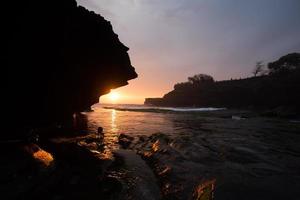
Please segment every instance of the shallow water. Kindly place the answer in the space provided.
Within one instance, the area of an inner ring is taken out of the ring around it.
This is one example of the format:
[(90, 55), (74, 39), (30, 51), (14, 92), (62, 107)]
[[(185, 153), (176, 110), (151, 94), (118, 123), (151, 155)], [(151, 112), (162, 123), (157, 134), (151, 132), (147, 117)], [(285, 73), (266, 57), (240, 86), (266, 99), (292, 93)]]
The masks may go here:
[[(94, 112), (84, 113), (87, 117), (88, 125), (88, 130), (92, 133), (96, 133), (99, 126), (103, 127), (105, 132), (104, 138), (104, 142), (109, 149), (114, 149), (118, 148), (117, 142), (119, 134), (124, 133), (129, 134), (132, 136), (140, 136), (142, 135), (149, 136), (155, 133), (161, 132), (168, 135), (176, 135), (184, 132), (184, 130), (178, 127), (174, 124), (174, 120), (176, 121), (178, 117), (182, 118), (186, 118), (184, 114), (179, 115), (176, 113), (167, 113), (151, 112), (140, 110), (143, 112), (130, 111), (126, 110), (122, 111), (115, 109), (109, 109), (105, 108), (99, 104), (93, 106)], [(135, 105), (132, 109), (136, 109)]]
[[(104, 108), (98, 104), (93, 107), (94, 112), (84, 113), (87, 117), (89, 132), (96, 132), (99, 126), (104, 128), (104, 140), (106, 151), (112, 152), (118, 149), (118, 136), (122, 133), (136, 138), (130, 148), (142, 154), (152, 149), (151, 159), (155, 159), (155, 165), (150, 165), (159, 179), (164, 196), (170, 199), (189, 199), (196, 189), (213, 182), (214, 194), (214, 199), (300, 199), (300, 193), (300, 137), (300, 127), (298, 123), (293, 123), (287, 120), (283, 120), (264, 118), (247, 113), (222, 110), (213, 112), (191, 111), (177, 111), (173, 109), (163, 110), (145, 108), (141, 109), (126, 107), (114, 107)], [(140, 140), (141, 137), (149, 139)]]

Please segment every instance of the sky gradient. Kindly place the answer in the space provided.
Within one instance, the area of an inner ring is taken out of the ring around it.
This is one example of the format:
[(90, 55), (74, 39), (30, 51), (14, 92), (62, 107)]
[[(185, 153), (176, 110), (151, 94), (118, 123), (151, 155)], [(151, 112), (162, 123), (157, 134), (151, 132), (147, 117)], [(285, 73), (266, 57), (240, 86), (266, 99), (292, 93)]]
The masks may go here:
[[(116, 90), (120, 95), (120, 99), (113, 103), (143, 103), (145, 97), (160, 97), (172, 89), (175, 83), (186, 81), (187, 77), (199, 73), (211, 74), (216, 80), (249, 77), (257, 61), (269, 62), (275, 60), (281, 56), (293, 52), (300, 52), (300, 0), (295, 0), (172, 0), (76, 0), (79, 4), (100, 14), (112, 23), (114, 31), (118, 34), (121, 41), (130, 48), (129, 53), (132, 63), (140, 77), (129, 82), (129, 85)], [(100, 97), (101, 102), (111, 104), (111, 100), (105, 97)]]

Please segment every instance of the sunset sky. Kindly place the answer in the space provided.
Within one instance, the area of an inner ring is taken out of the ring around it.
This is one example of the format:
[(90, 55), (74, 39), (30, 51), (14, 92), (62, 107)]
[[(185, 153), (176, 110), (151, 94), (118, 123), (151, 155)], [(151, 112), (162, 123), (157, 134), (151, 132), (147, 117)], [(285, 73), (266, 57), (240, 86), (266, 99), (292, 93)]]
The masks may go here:
[(77, 0), (79, 4), (102, 15), (112, 23), (114, 30), (124, 44), (130, 48), (129, 53), (131, 61), (139, 76), (136, 80), (129, 81), (129, 85), (115, 90), (118, 95), (118, 98), (101, 98), (102, 103), (143, 103), (145, 97), (160, 97), (172, 89), (175, 83), (185, 81), (187, 77), (199, 73), (211, 74), (217, 80), (245, 77), (250, 76), (256, 61), (262, 60), (268, 62), (288, 53), (295, 52), (300, 52), (300, 0), (294, 0)]

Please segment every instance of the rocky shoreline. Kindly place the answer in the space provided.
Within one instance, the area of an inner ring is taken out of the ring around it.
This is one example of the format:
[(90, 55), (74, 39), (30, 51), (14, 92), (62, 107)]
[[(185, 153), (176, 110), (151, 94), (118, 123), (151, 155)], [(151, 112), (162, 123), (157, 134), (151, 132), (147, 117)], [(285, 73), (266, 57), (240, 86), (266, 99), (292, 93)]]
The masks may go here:
[(162, 166), (156, 166), (153, 156), (158, 149), (158, 144), (164, 143), (166, 138), (162, 135), (157, 135), (147, 138), (139, 138), (139, 142), (133, 147), (133, 138), (122, 133), (119, 138), (120, 149), (114, 152), (104, 152), (101, 135), (93, 134), (88, 135), (64, 138), (53, 138), (35, 143), (23, 142), (11, 143), (6, 145), (2, 141), (1, 150), (1, 193), (3, 199), (47, 199), (51, 200), (55, 199), (93, 199), (97, 198), (110, 199), (141, 199), (145, 200), (168, 199), (183, 199), (179, 196), (174, 198), (177, 194), (175, 188), (166, 188), (164, 179), (169, 173), (168, 168), (162, 169)]
[(286, 196), (290, 199), (295, 199), (299, 193), (296, 189), (299, 185), (300, 175), (297, 171), (300, 161), (300, 150), (298, 146), (300, 125), (296, 122), (271, 118), (263, 118), (251, 112), (226, 111), (204, 113), (200, 121), (200, 134), (195, 135), (188, 133), (184, 135), (170, 136), (163, 133), (158, 133), (150, 135), (132, 136), (128, 133), (119, 135), (117, 143), (119, 149), (111, 151), (105, 148), (103, 137), (106, 133), (100, 128), (97, 134), (77, 134), (67, 137), (58, 136), (27, 141), (18, 141), (2, 142), (0, 146), (1, 162), (1, 192), (3, 199), (93, 199), (97, 198), (110, 199), (197, 199), (279, 199)]

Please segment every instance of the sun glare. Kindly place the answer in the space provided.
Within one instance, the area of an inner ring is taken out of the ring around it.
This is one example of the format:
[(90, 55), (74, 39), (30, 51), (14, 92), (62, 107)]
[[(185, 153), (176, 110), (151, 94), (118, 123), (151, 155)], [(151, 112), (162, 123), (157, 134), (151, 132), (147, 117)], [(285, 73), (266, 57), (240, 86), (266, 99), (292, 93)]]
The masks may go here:
[(110, 93), (109, 92), (109, 96), (110, 100), (114, 102), (114, 101), (118, 100), (120, 96), (117, 92), (113, 91)]

